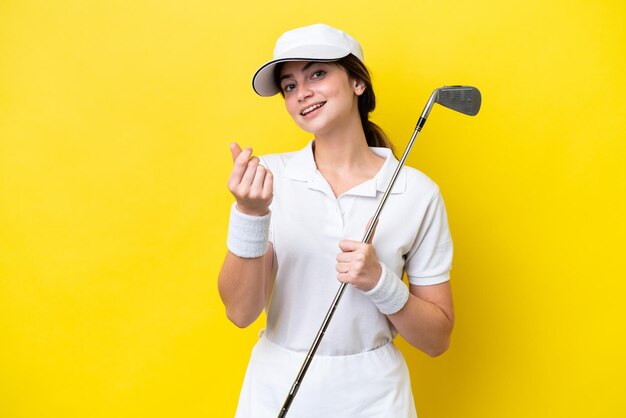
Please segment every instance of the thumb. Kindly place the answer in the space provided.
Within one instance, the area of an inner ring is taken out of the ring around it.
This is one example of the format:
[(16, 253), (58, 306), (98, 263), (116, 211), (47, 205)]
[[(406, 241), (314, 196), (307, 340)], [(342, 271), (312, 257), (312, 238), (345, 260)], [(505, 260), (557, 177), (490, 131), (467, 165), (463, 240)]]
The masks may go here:
[(230, 149), (232, 157), (233, 163), (242, 151), (240, 146), (237, 143), (233, 142), (231, 143), (230, 144)]
[(342, 251), (343, 252), (350, 252), (358, 250), (363, 243), (359, 241), (349, 240), (343, 240), (339, 242), (339, 247)]

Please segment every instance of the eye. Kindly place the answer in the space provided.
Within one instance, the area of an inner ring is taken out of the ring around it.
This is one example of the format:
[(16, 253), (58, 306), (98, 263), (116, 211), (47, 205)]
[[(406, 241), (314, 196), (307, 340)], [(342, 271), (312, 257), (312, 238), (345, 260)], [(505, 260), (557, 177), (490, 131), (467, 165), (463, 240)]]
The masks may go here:
[(287, 93), (295, 89), (296, 88), (296, 84), (294, 83), (285, 83), (281, 88), (284, 93)]
[(314, 72), (313, 71), (311, 78), (314, 79), (322, 78), (326, 73), (326, 71), (322, 70), (318, 70)]

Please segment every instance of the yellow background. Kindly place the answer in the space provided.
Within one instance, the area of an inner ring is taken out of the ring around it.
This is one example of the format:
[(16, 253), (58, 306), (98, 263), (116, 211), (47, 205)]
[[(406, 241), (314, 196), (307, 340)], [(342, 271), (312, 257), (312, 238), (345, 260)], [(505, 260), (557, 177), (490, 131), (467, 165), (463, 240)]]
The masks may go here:
[(410, 366), (419, 418), (462, 417), (626, 417), (625, 311), (626, 161), (626, 8), (623, 1), (360, 1), (274, 2), (5, 0), (0, 2), (0, 418), (229, 417), (233, 415), (248, 356), (264, 317), (244, 331), (227, 322), (216, 289), (216, 278), (225, 250), (227, 215), (232, 198), (225, 187), (231, 163), (227, 144), (233, 139), (262, 153), (300, 149), (310, 138), (291, 122), (279, 98), (258, 98), (249, 86), (255, 68), (270, 57), (276, 37), (289, 28), (322, 21), (346, 30), (361, 41), (379, 98), (374, 118), (402, 150), (432, 89), (445, 84), (471, 84), (480, 87), (484, 98), (482, 113), (473, 119), (435, 107), (408, 161), (434, 179), (444, 192), (455, 244), (453, 280), (457, 322), (450, 351), (434, 360), (399, 342)]

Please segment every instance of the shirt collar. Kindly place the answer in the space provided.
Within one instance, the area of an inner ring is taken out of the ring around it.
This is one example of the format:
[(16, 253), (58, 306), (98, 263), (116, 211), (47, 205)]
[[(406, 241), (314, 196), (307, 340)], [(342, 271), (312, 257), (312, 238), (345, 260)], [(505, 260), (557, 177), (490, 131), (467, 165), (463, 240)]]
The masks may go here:
[[(284, 173), (286, 177), (292, 180), (307, 182), (308, 187), (315, 189), (322, 188), (321, 175), (317, 170), (313, 155), (313, 139), (302, 149), (294, 153), (293, 157), (287, 162)], [(385, 162), (375, 177), (367, 181), (356, 186), (344, 194), (375, 197), (377, 192), (384, 192), (388, 185), (398, 164), (398, 160), (394, 156), (390, 149), (378, 147), (369, 147), (373, 152), (379, 156), (385, 158)], [(406, 171), (403, 167), (391, 191), (392, 194), (404, 193), (406, 186)]]

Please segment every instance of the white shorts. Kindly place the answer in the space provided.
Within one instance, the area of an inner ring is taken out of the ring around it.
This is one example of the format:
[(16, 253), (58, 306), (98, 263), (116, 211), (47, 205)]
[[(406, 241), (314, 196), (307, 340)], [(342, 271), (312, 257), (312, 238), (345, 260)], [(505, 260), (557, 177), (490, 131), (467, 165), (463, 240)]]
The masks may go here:
[[(402, 355), (392, 342), (374, 350), (345, 356), (314, 356), (286, 417), (295, 418), (384, 418), (388, 417), (401, 418), (417, 418), (407, 366)], [(276, 418), (292, 385), (307, 353), (291, 351), (271, 342), (263, 335), (253, 349), (240, 396), (236, 418)]]

